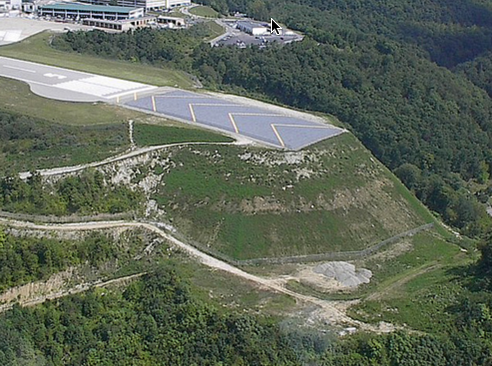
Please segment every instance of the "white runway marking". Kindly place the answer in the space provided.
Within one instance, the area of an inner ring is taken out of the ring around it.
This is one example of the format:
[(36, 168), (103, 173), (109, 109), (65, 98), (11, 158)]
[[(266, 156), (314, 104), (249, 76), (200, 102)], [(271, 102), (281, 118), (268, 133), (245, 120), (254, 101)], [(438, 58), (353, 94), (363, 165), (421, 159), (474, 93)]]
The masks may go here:
[[(11, 78), (29, 83), (31, 85), (41, 86), (45, 88), (36, 88), (40, 95), (51, 98), (72, 101), (87, 101), (87, 97), (81, 96), (83, 94), (95, 97), (95, 100), (111, 100), (118, 99), (127, 95), (134, 95), (134, 99), (137, 99), (137, 94), (147, 92), (157, 88), (156, 86), (114, 78), (45, 65), (8, 58), (0, 57), (0, 76)], [(32, 74), (27, 77), (26, 72)], [(59, 94), (60, 98), (56, 98)]]
[(121, 89), (122, 90), (137, 89), (142, 87), (142, 84), (140, 83), (112, 78), (103, 76), (94, 76), (94, 77), (86, 79), (84, 81), (92, 84), (104, 86)]
[(0, 41), (12, 43), (10, 42), (16, 42), (20, 40), (22, 35), (22, 30), (7, 30), (3, 31), (0, 31)]
[(102, 97), (105, 95), (119, 92), (120, 89), (103, 86), (94, 84), (86, 81), (88, 79), (83, 79), (81, 80), (77, 80), (69, 81), (61, 83), (55, 85), (55, 87), (67, 90), (93, 95), (100, 97)]
[(24, 69), (25, 68), (16, 67), (7, 65), (3, 65), (1, 66), (7, 68), (21, 71), (25, 72), (36, 73), (34, 70)]
[(67, 77), (63, 75), (55, 74), (51, 73), (47, 73), (43, 75), (43, 76), (51, 78), (56, 78), (60, 80), (66, 79)]

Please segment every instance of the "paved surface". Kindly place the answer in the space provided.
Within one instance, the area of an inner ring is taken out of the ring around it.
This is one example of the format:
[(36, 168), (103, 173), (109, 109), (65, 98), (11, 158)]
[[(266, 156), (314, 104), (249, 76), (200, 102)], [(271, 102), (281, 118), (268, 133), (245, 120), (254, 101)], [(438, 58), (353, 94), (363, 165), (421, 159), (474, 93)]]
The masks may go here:
[(2, 76), (26, 82), (30, 85), (33, 92), (39, 95), (53, 99), (68, 101), (92, 102), (99, 101), (116, 101), (121, 97), (128, 95), (149, 91), (157, 87), (134, 82), (76, 71), (3, 57), (0, 57), (0, 76)]
[(0, 45), (4, 45), (20, 41), (28, 37), (43, 31), (48, 30), (63, 32), (66, 28), (75, 29), (91, 29), (91, 27), (84, 26), (75, 24), (71, 24), (51, 22), (39, 19), (31, 19), (20, 17), (0, 17)]
[(262, 107), (250, 100), (218, 95), (214, 96), (168, 88), (164, 90), (154, 86), (50, 66), (8, 58), (0, 57), (0, 76), (6, 77), (27, 82), (34, 93), (48, 98), (67, 101), (86, 102), (104, 101), (120, 103), (124, 105), (146, 111), (150, 111), (186, 122), (196, 123), (203, 126), (237, 135), (241, 135), (271, 146), (296, 150), (341, 133), (345, 131), (333, 126), (301, 118), (285, 109), (271, 106)]
[[(214, 21), (225, 29), (225, 33), (217, 37), (210, 41), (211, 46), (234, 46), (244, 48), (250, 45), (255, 45), (261, 48), (265, 47), (269, 44), (273, 43), (286, 44), (302, 40), (304, 36), (294, 33), (290, 34), (253, 36), (242, 31), (234, 27), (238, 20), (222, 19), (217, 19)], [(269, 27), (268, 23), (266, 27)]]
[(289, 115), (287, 110), (282, 114), (278, 108), (271, 110), (234, 101), (218, 96), (176, 90), (172, 90), (167, 92), (140, 98), (126, 102), (129, 106), (158, 113), (168, 117), (175, 118), (225, 131), (234, 134), (239, 134), (272, 146), (296, 150), (333, 136), (340, 134), (343, 130), (333, 126), (312, 121)]

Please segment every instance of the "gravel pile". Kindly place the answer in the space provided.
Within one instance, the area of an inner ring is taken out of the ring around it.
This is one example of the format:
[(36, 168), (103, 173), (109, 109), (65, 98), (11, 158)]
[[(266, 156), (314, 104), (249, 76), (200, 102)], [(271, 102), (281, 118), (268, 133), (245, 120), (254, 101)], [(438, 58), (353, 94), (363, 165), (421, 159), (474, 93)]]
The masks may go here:
[(356, 287), (363, 283), (369, 283), (372, 276), (372, 272), (370, 270), (362, 268), (356, 269), (354, 265), (347, 262), (338, 261), (334, 262), (329, 262), (318, 265), (312, 270), (316, 273), (321, 274), (329, 278), (332, 278), (339, 282), (343, 287)]

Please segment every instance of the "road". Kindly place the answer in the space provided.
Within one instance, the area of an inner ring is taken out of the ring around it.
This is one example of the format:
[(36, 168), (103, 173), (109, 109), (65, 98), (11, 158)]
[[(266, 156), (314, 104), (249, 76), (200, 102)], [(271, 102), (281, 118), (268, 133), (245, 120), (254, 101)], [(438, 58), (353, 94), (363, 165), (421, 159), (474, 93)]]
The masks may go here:
[(282, 286), (278, 280), (274, 279), (267, 279), (246, 272), (225, 262), (200, 251), (196, 248), (179, 240), (153, 224), (140, 222), (128, 221), (96, 222), (85, 222), (66, 224), (38, 224), (26, 221), (11, 220), (0, 218), (0, 223), (6, 226), (22, 229), (27, 229), (53, 231), (83, 231), (122, 228), (136, 228), (145, 229), (158, 235), (202, 264), (214, 269), (223, 271), (251, 282), (261, 288), (288, 295), (303, 303), (316, 305), (321, 309), (321, 313), (324, 321), (332, 325), (339, 325), (356, 327), (363, 330), (379, 332), (384, 331), (391, 331), (395, 328), (389, 327), (383, 329), (352, 319), (343, 312), (336, 308), (332, 303), (310, 296), (297, 293)]
[(225, 22), (219, 19), (214, 20), (217, 24), (225, 29), (225, 32), (221, 35), (218, 36), (210, 41), (211, 46), (216, 46), (220, 41), (228, 36), (231, 37), (235, 36), (238, 31), (237, 31)]
[[(110, 157), (104, 160), (85, 164), (78, 165), (36, 170), (41, 176), (53, 176), (77, 172), (88, 168), (92, 168), (101, 166), (125, 160), (150, 152), (171, 147), (195, 145), (228, 145), (245, 144), (244, 139), (239, 142), (226, 142), (222, 143), (218, 142), (215, 143), (211, 142), (198, 142), (176, 143), (153, 146), (135, 149), (117, 156)], [(32, 172), (19, 172), (19, 177), (24, 180), (32, 176)]]

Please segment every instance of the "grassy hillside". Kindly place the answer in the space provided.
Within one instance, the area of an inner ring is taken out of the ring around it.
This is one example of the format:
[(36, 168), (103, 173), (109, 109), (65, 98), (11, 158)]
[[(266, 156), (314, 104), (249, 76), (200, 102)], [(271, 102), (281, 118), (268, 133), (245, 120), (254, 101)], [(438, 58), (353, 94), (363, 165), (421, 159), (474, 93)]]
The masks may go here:
[(135, 143), (139, 146), (149, 146), (193, 141), (208, 142), (231, 142), (232, 138), (224, 136), (206, 129), (196, 128), (182, 123), (176, 122), (175, 126), (170, 124), (163, 125), (159, 124), (137, 123), (134, 126), (134, 137)]
[[(166, 217), (185, 237), (236, 259), (280, 256), (354, 250), (362, 249), (394, 235), (432, 221), (433, 217), (401, 184), (387, 169), (383, 166), (351, 135), (347, 133), (299, 152), (285, 152), (238, 146), (194, 146), (169, 149), (162, 154), (148, 174), (161, 181), (152, 195), (166, 213)], [(146, 176), (139, 171), (137, 180)]]
[(0, 47), (0, 56), (10, 57), (35, 62), (108, 76), (160, 86), (178, 86), (184, 88), (191, 88), (192, 82), (188, 76), (183, 72), (162, 67), (151, 66), (124, 61), (112, 60), (105, 59), (88, 55), (58, 51), (50, 47), (49, 44), (52, 33), (44, 32), (33, 36), (21, 42), (10, 45)]
[(198, 6), (190, 9), (189, 12), (192, 14), (203, 17), (216, 18), (219, 16), (219, 13), (212, 8), (207, 6)]

